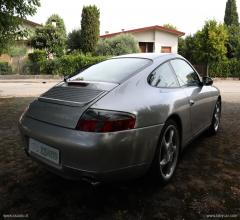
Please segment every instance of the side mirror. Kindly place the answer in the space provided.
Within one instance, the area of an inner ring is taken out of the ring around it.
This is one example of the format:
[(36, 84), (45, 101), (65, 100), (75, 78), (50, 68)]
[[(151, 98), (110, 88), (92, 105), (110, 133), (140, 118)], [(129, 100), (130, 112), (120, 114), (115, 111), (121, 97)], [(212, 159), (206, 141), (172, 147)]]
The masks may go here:
[(208, 86), (210, 86), (214, 83), (213, 82), (212, 78), (205, 76), (203, 77), (202, 78), (202, 84)]
[(67, 75), (65, 76), (64, 77), (64, 82), (68, 82), (67, 81), (70, 77), (71, 76)]

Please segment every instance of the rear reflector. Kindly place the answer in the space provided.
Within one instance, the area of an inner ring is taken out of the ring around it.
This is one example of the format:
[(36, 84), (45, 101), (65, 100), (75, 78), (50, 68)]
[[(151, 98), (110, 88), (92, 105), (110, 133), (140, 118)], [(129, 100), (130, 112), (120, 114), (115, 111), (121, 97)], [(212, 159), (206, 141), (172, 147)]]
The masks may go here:
[(89, 132), (112, 132), (126, 130), (132, 129), (134, 128), (136, 119), (134, 115), (127, 113), (118, 112), (101, 110), (93, 109), (89, 109), (89, 110), (85, 112), (81, 118), (80, 118), (76, 127), (76, 130), (84, 131)]

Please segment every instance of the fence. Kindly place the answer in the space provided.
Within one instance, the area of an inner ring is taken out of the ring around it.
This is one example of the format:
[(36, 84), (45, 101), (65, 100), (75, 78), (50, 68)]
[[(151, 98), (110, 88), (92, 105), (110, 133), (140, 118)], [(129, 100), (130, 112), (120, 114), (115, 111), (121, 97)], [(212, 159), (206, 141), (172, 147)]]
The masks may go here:
[(197, 64), (192, 65), (194, 66), (194, 67), (200, 75), (200, 76), (204, 77), (202, 76), (207, 76), (207, 65)]

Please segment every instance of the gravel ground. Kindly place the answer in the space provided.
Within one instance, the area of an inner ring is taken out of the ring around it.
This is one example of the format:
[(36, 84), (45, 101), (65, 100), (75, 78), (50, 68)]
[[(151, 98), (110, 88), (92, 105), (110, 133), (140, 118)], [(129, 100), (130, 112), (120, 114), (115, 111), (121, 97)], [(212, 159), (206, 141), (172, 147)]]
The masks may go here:
[(180, 163), (175, 176), (169, 185), (161, 187), (149, 180), (147, 176), (136, 180), (122, 183), (115, 183), (93, 187), (85, 183), (65, 180), (50, 173), (27, 157), (23, 151), (17, 127), (17, 121), (22, 111), (33, 98), (0, 98), (0, 218), (12, 219), (8, 216), (26, 217), (21, 219), (122, 219), (173, 219), (180, 220), (207, 219), (211, 218), (218, 219), (240, 219), (240, 142), (239, 138), (240, 130), (240, 81), (232, 82), (220, 81), (216, 83), (222, 89), (223, 107), (221, 127), (217, 136), (209, 137), (204, 134), (191, 144), (181, 155)]

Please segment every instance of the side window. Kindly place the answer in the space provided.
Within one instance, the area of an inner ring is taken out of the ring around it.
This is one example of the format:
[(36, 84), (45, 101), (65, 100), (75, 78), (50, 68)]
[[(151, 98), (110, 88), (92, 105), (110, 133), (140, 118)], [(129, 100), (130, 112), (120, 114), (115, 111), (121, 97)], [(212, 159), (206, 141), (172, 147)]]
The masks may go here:
[(170, 61), (173, 68), (177, 76), (180, 86), (186, 85), (190, 86), (195, 85), (199, 85), (200, 81), (198, 75), (193, 69), (186, 61), (180, 59), (176, 59)]
[(161, 65), (156, 69), (152, 72), (149, 81), (150, 85), (156, 87), (179, 87), (179, 85), (177, 79), (170, 66), (169, 63), (165, 63)]

